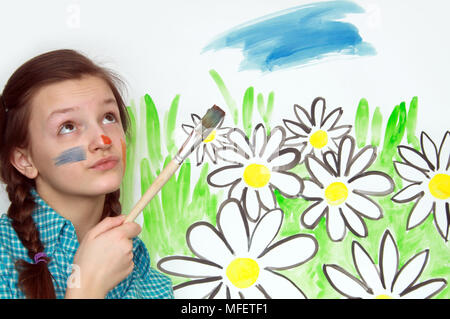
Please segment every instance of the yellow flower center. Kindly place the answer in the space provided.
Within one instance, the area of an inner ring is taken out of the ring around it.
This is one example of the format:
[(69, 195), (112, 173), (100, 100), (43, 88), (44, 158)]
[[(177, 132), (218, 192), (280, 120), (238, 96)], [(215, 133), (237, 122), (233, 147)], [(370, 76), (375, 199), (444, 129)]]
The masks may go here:
[(320, 149), (326, 145), (327, 145), (328, 141), (328, 137), (326, 132), (322, 130), (318, 130), (310, 136), (309, 141), (311, 145), (315, 148)]
[(254, 188), (259, 188), (264, 186), (269, 182), (271, 175), (270, 171), (265, 165), (257, 164), (249, 164), (245, 169), (243, 174), (243, 178), (246, 184)]
[(347, 199), (348, 195), (348, 190), (346, 186), (346, 185), (341, 182), (332, 182), (325, 190), (325, 198), (330, 205), (336, 205), (336, 206), (341, 204)]
[(448, 199), (450, 196), (450, 176), (447, 174), (436, 174), (430, 181), (428, 185), (431, 194), (436, 198), (444, 200)]
[(256, 281), (259, 275), (260, 269), (256, 261), (252, 259), (248, 258), (237, 258), (231, 262), (228, 266), (226, 270), (226, 274), (231, 283), (238, 288), (247, 288), (253, 285)]
[(392, 297), (387, 295), (382, 294), (377, 296), (376, 295), (375, 299), (393, 299)]
[(203, 142), (206, 143), (208, 143), (214, 140), (216, 136), (216, 130), (213, 130)]

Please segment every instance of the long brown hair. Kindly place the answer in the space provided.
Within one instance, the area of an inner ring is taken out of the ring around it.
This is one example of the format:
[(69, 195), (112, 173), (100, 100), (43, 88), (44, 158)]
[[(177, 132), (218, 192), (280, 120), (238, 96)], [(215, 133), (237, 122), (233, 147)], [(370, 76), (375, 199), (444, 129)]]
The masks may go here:
[[(112, 71), (94, 64), (89, 58), (74, 50), (56, 50), (39, 55), (26, 62), (13, 73), (6, 84), (0, 98), (0, 178), (5, 185), (11, 205), (6, 213), (12, 222), (12, 226), (24, 246), (28, 251), (28, 255), (32, 261), (36, 254), (45, 250), (40, 238), (39, 232), (32, 217), (32, 212), (36, 204), (30, 191), (35, 185), (34, 179), (30, 179), (20, 173), (10, 162), (11, 155), (16, 147), (25, 148), (29, 147), (29, 139), (28, 126), (31, 110), (29, 106), (33, 95), (43, 86), (66, 80), (79, 79), (85, 75), (97, 76), (105, 81), (111, 89), (117, 102), (124, 132), (128, 135), (129, 119), (120, 89), (125, 87), (123, 81)], [(51, 258), (47, 257), (46, 262), (30, 263), (22, 259), (15, 262), (16, 268), (19, 273), (18, 285), (27, 298), (56, 298), (55, 290), (52, 281), (52, 277), (47, 265)], [(120, 189), (106, 195), (102, 218), (109, 216), (118, 216), (121, 212), (121, 205), (119, 201)]]

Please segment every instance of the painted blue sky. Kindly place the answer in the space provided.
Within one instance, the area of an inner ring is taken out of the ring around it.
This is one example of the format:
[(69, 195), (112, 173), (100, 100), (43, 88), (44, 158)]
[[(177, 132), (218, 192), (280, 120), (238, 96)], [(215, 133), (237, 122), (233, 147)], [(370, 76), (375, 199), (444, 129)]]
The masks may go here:
[(318, 2), (296, 7), (254, 20), (234, 28), (217, 37), (204, 48), (203, 52), (231, 48), (241, 48), (245, 59), (240, 63), (240, 70), (251, 70), (272, 71), (283, 68), (296, 67), (308, 64), (314, 61), (319, 61), (326, 57), (342, 55), (363, 56), (376, 55), (375, 49), (371, 44), (364, 42), (356, 26), (348, 22), (338, 21), (345, 18), (347, 14), (364, 13), (363, 9), (352, 1), (330, 1), (328, 2)]

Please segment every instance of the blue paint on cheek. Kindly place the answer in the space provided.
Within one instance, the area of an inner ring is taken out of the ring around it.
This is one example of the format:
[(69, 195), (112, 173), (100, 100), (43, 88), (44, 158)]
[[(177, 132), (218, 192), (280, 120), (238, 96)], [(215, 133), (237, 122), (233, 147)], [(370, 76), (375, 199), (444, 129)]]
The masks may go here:
[(58, 157), (54, 158), (54, 162), (56, 166), (59, 166), (64, 164), (86, 160), (86, 154), (83, 148), (79, 146), (78, 147), (74, 147), (64, 151)]
[(347, 1), (331, 1), (314, 3), (300, 6), (252, 21), (234, 28), (217, 38), (205, 47), (203, 51), (216, 50), (227, 48), (242, 48), (244, 59), (240, 66), (240, 70), (258, 69), (262, 71), (271, 71), (278, 69), (304, 65), (320, 60), (326, 57), (343, 55), (364, 56), (377, 54), (371, 43), (364, 42), (358, 31), (357, 27), (350, 23), (342, 21), (348, 13), (364, 13), (363, 9), (353, 2)]

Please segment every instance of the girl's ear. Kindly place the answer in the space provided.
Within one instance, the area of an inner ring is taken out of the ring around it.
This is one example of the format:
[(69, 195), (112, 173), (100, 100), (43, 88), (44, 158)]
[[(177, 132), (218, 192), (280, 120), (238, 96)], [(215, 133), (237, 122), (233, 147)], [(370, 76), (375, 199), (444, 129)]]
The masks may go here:
[(18, 148), (16, 147), (14, 150), (12, 155), (10, 159), (11, 164), (22, 174), (28, 178), (31, 179), (35, 179), (38, 175), (38, 171), (33, 162), (31, 157), (29, 153), (26, 149)]

